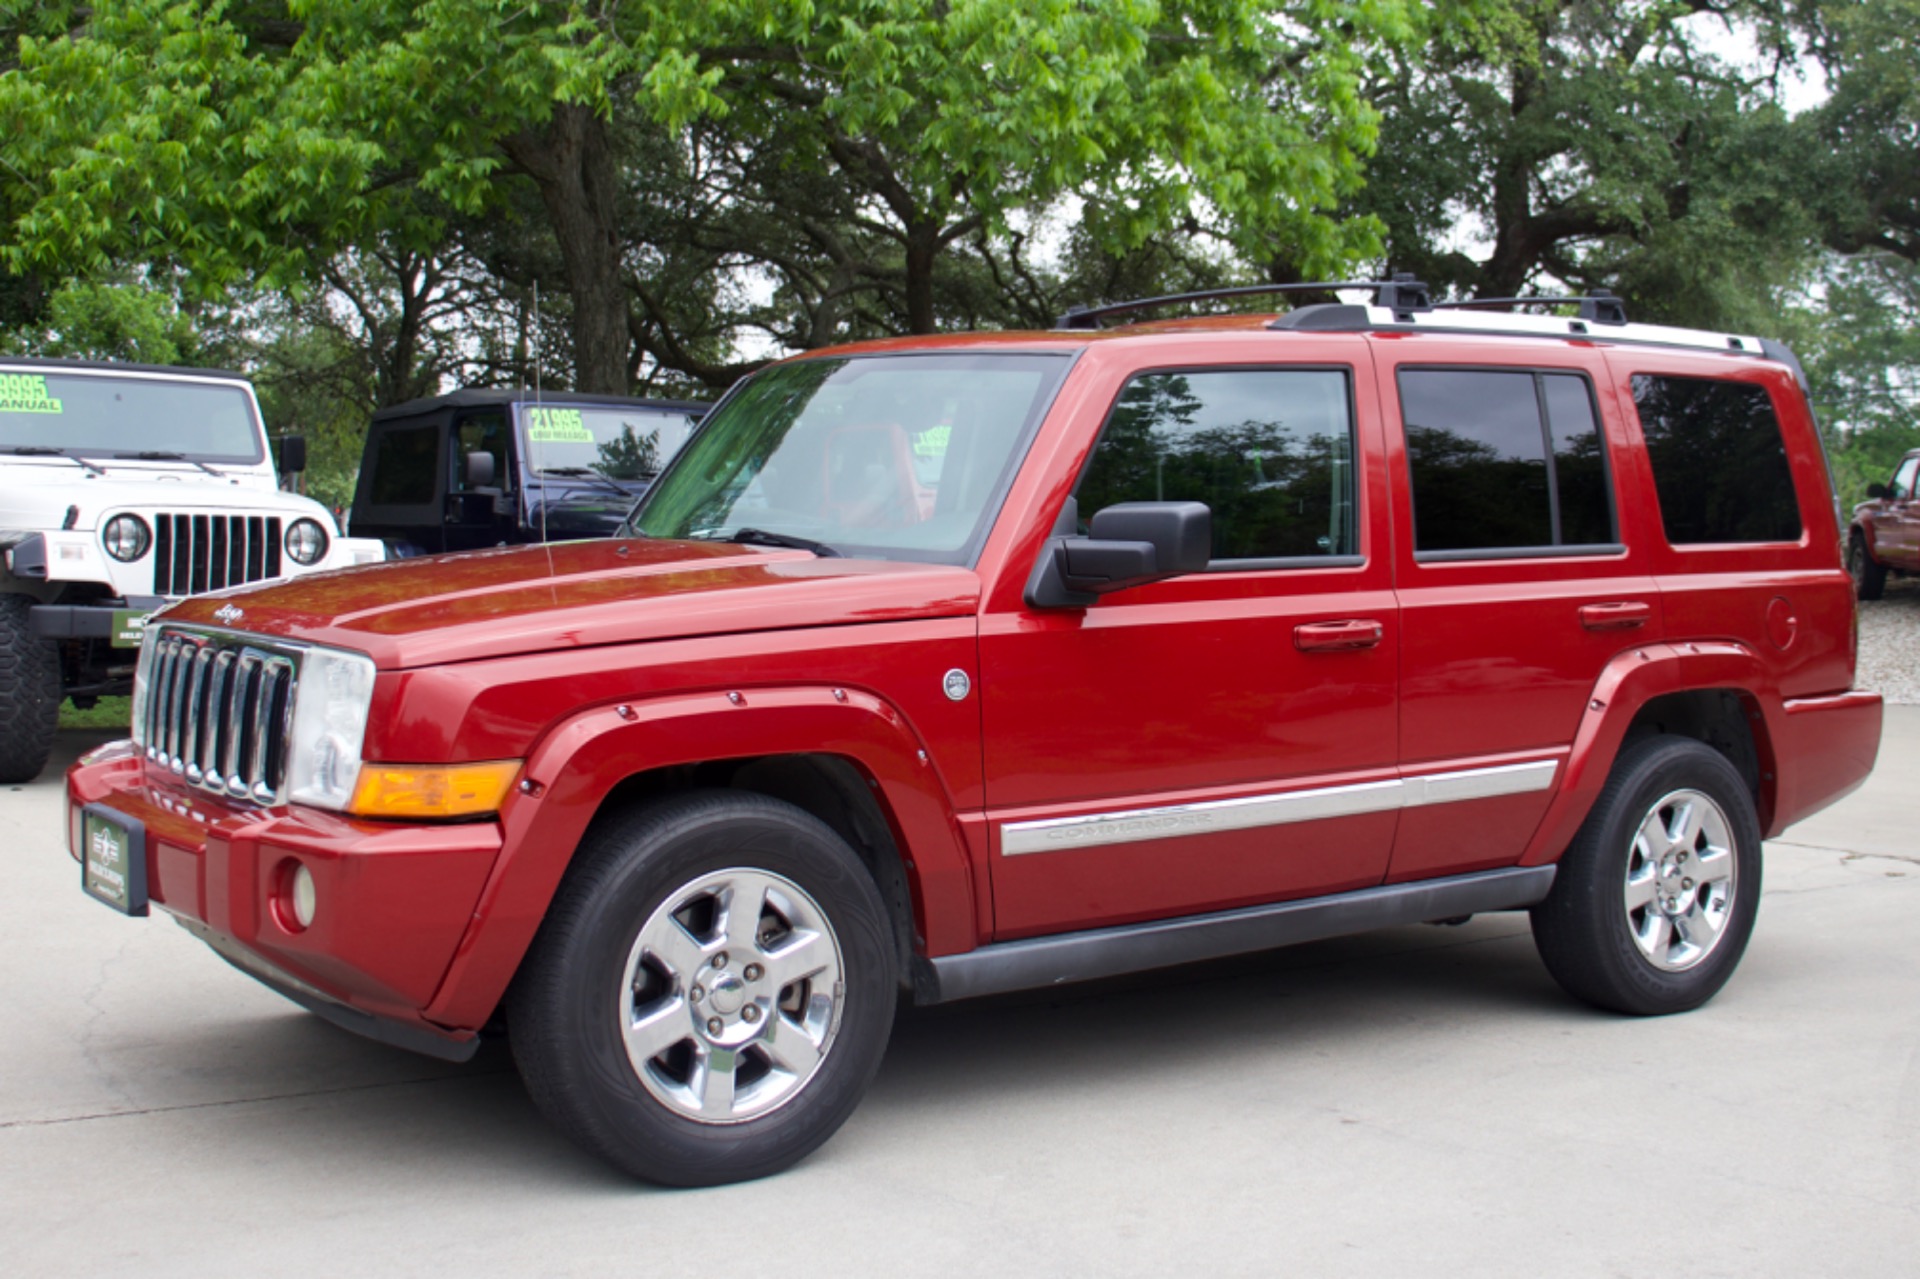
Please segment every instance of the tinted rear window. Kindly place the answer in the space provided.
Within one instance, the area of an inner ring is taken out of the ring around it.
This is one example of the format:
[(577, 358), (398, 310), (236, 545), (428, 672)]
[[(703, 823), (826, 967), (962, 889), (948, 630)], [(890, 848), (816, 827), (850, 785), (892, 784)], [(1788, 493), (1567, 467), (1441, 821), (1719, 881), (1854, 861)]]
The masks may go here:
[(1615, 539), (1605, 457), (1589, 384), (1578, 374), (1519, 370), (1407, 369), (1398, 375), (1411, 474), (1417, 552), (1458, 552), (1610, 545)]
[(1752, 383), (1658, 375), (1635, 375), (1630, 382), (1646, 441), (1667, 540), (1672, 545), (1797, 541), (1803, 530), (1780, 425), (1764, 387)]
[(414, 427), (389, 428), (383, 431), (377, 447), (370, 496), (371, 503), (381, 506), (406, 506), (430, 504), (435, 500), (440, 427), (433, 425)]

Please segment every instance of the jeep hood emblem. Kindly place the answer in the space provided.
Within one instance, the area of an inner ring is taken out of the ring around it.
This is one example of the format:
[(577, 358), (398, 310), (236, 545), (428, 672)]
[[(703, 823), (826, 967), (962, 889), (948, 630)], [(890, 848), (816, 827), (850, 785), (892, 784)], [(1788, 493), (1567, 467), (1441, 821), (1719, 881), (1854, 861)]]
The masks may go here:
[(214, 619), (224, 624), (232, 625), (242, 619), (244, 615), (244, 610), (232, 604), (226, 604), (215, 611), (213, 615)]

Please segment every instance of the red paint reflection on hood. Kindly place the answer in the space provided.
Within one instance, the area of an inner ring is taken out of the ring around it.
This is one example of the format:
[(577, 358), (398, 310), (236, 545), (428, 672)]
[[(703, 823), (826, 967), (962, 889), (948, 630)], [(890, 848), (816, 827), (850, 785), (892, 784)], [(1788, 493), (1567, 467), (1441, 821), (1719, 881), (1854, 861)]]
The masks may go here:
[(418, 558), (303, 577), (265, 586), (194, 597), (171, 608), (163, 619), (367, 651), (381, 668), (405, 668), (553, 649), (751, 631), (969, 615), (978, 605), (979, 579), (964, 567), (817, 557), (806, 551), (749, 549), (728, 543), (643, 540), (591, 541), (505, 548)]

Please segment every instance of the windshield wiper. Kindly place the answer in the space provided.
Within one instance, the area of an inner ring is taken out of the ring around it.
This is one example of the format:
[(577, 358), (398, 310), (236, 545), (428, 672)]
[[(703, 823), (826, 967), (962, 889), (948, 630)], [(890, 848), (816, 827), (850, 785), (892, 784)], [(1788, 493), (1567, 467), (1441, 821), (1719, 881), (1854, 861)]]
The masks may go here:
[(557, 467), (555, 468), (536, 468), (535, 475), (542, 477), (553, 476), (570, 479), (575, 478), (594, 480), (625, 496), (631, 496), (630, 491), (601, 472), (585, 467)]
[(176, 451), (140, 451), (128, 453), (118, 453), (113, 456), (119, 459), (154, 461), (185, 461), (218, 478), (228, 478), (225, 474), (198, 460)]
[(842, 553), (828, 544), (798, 536), (750, 527), (742, 527), (728, 534), (715, 535), (714, 539), (740, 544), (798, 549), (810, 551), (820, 558), (840, 557)]
[(106, 473), (103, 468), (81, 456), (67, 453), (64, 449), (48, 446), (26, 445), (10, 446), (6, 451), (18, 456), (38, 456), (63, 457), (76, 463), (95, 475), (102, 475)]

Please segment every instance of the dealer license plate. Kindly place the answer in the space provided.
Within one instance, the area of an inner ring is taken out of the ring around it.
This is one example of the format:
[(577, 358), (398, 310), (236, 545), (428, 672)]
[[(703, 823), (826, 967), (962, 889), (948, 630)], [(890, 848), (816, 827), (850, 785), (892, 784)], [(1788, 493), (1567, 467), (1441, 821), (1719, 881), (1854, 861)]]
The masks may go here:
[(97, 805), (88, 805), (82, 813), (82, 851), (83, 889), (90, 896), (125, 914), (139, 916), (148, 915), (148, 900), (144, 827), (138, 821)]
[(141, 645), (142, 633), (152, 610), (136, 610), (120, 609), (113, 612), (111, 619), (110, 646), (117, 648), (137, 648)]

